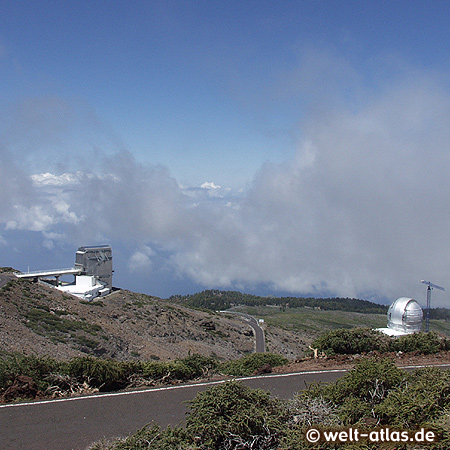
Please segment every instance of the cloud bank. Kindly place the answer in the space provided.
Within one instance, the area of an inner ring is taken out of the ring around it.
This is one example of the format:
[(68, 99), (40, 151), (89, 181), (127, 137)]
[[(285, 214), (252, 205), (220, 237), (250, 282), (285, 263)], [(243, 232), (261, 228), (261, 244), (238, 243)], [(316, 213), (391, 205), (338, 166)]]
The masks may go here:
[[(445, 83), (437, 77), (416, 76), (378, 92), (355, 107), (320, 108), (313, 117), (301, 124), (302, 136), (295, 157), (280, 164), (265, 163), (244, 192), (235, 193), (208, 180), (200, 187), (182, 187), (165, 167), (141, 165), (128, 151), (120, 149), (94, 156), (95, 167), (83, 163), (75, 170), (63, 171), (61, 165), (50, 172), (24, 170), (13, 155), (14, 146), (7, 140), (1, 144), (0, 187), (0, 241), (4, 255), (9, 251), (8, 232), (34, 232), (48, 250), (67, 242), (74, 246), (95, 243), (110, 243), (119, 249), (123, 270), (145, 279), (162, 270), (167, 279), (186, 279), (204, 288), (256, 289), (260, 286), (283, 293), (350, 296), (379, 299), (406, 296), (425, 297), (425, 292), (420, 280), (425, 278), (445, 287), (448, 279), (450, 203), (450, 95)], [(435, 306), (446, 304), (445, 295), (436, 296)]]

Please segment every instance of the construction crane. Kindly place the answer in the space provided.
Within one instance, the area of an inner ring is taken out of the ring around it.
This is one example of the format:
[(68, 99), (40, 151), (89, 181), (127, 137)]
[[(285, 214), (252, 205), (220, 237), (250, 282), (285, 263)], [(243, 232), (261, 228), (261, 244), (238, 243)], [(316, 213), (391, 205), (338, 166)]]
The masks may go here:
[(431, 290), (434, 288), (444, 291), (446, 290), (444, 288), (434, 284), (429, 281), (422, 280), (420, 281), (428, 286), (427, 291), (427, 301), (426, 322), (426, 332), (429, 332), (429, 326), (430, 312), (431, 294)]

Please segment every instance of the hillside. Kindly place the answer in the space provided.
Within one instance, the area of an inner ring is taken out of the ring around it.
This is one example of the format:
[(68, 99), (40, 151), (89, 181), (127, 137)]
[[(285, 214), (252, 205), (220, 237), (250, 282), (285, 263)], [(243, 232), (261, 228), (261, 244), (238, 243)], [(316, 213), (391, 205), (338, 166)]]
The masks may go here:
[[(253, 330), (244, 321), (217, 313), (194, 309), (155, 297), (123, 290), (117, 290), (100, 300), (89, 303), (44, 285), (12, 278), (0, 291), (0, 351), (34, 353), (63, 359), (78, 355), (90, 354), (124, 360), (138, 358), (152, 360), (181, 358), (197, 352), (205, 356), (214, 355), (221, 359), (234, 359), (253, 351), (254, 345)], [(311, 339), (304, 340), (300, 333), (276, 329), (267, 333), (270, 343), (270, 350), (294, 358), (303, 353)]]

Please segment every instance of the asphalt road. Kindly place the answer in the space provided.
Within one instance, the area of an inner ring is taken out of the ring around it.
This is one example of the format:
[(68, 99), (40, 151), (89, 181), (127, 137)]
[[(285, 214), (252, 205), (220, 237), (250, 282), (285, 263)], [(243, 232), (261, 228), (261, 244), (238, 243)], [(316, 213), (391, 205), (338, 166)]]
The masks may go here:
[(255, 333), (255, 352), (260, 353), (258, 352), (265, 353), (265, 337), (263, 329), (259, 325), (258, 320), (254, 317), (250, 315), (243, 313), (234, 311), (230, 311), (226, 310), (227, 311), (220, 311), (223, 313), (232, 314), (236, 315), (241, 318), (252, 327)]
[[(209, 383), (148, 389), (144, 391), (115, 393), (76, 398), (8, 405), (0, 405), (0, 450), (83, 450), (93, 442), (106, 438), (125, 436), (153, 421), (164, 427), (181, 423), (188, 409), (188, 401), (193, 399), (198, 392), (206, 389), (215, 383)], [(269, 375), (241, 379), (245, 384), (253, 388), (261, 388), (269, 391), (275, 396), (282, 398), (290, 398), (307, 384), (317, 381), (331, 382), (342, 376), (345, 371), (309, 372), (295, 374)]]

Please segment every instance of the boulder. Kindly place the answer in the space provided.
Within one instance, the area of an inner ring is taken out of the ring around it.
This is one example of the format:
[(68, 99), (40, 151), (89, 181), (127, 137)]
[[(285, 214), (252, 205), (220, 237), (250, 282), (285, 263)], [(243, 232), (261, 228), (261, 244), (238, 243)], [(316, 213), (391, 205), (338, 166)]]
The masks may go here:
[(261, 375), (265, 373), (270, 373), (272, 372), (272, 368), (270, 364), (268, 363), (266, 363), (255, 371), (253, 375)]
[(4, 402), (8, 402), (13, 401), (19, 399), (31, 398), (33, 399), (40, 394), (36, 383), (31, 377), (23, 375), (18, 375), (15, 379), (12, 385), (7, 388), (1, 397)]

